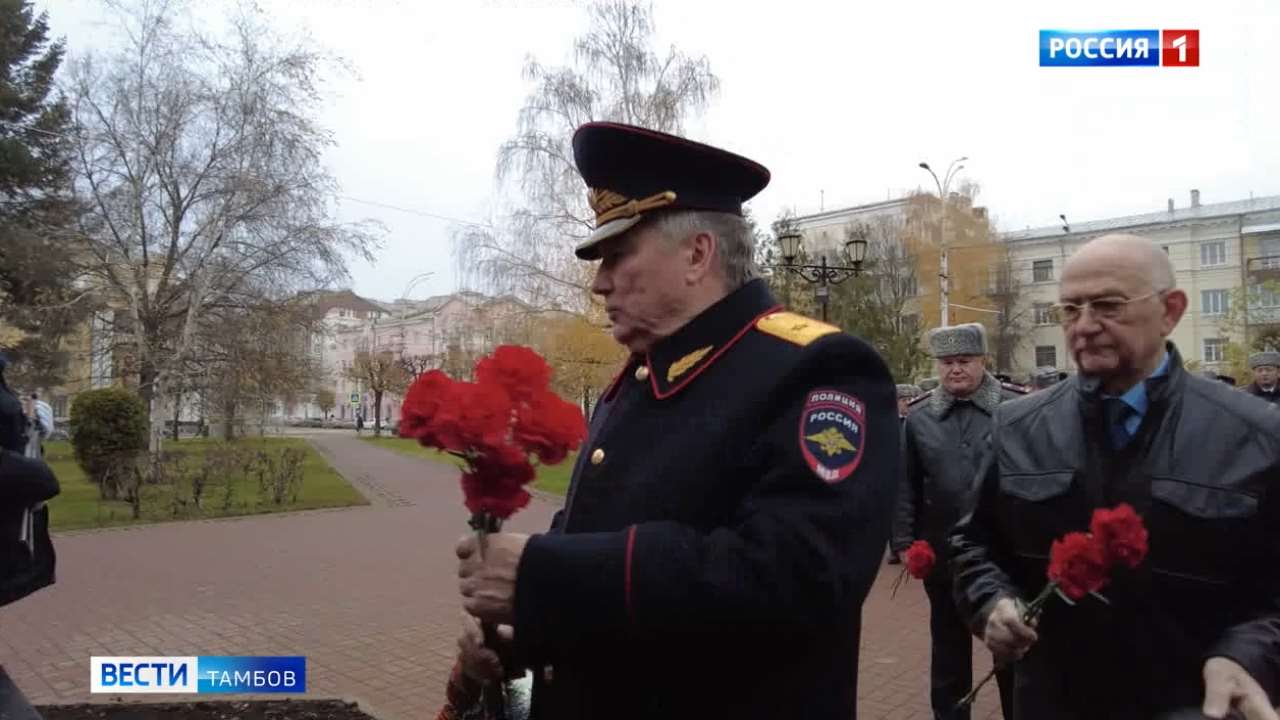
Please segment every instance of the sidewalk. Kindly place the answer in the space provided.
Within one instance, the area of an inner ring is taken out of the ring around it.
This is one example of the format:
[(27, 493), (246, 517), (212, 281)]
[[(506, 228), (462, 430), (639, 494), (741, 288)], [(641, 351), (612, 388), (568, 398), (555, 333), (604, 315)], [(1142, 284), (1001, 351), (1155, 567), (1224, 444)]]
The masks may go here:
[[(57, 585), (0, 610), (0, 663), (35, 705), (107, 700), (87, 693), (90, 655), (305, 655), (308, 659), (308, 696), (352, 698), (381, 720), (416, 720), (435, 716), (454, 657), (460, 612), (453, 545), (468, 528), (455, 469), (423, 462), (364, 443), (351, 433), (326, 432), (306, 435), (327, 458), (372, 501), (368, 507), (67, 533), (55, 537), (59, 558)], [(864, 609), (860, 717), (927, 720), (928, 604), (918, 583), (912, 581), (890, 602), (889, 586), (898, 568), (886, 567)], [(547, 527), (556, 505), (540, 497), (509, 524), (514, 531), (535, 532)], [(994, 686), (984, 696), (974, 717), (986, 718), (996, 702)]]

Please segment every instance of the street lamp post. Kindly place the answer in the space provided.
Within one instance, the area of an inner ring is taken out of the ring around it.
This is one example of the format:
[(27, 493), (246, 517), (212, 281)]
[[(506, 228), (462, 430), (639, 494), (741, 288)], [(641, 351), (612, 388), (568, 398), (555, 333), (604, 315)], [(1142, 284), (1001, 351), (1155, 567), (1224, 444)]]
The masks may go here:
[(961, 163), (969, 159), (965, 156), (952, 161), (943, 179), (939, 179), (927, 162), (921, 162), (917, 165), (928, 172), (934, 180), (939, 192), (939, 204), (940, 214), (938, 223), (939, 235), (940, 259), (939, 275), (940, 285), (940, 303), (941, 327), (949, 327), (949, 256), (945, 231), (947, 194), (951, 183), (957, 173), (965, 167)]
[(821, 318), (825, 323), (828, 318), (829, 285), (839, 283), (849, 278), (861, 275), (868, 245), (865, 229), (859, 228), (844, 245), (845, 254), (850, 262), (849, 266), (828, 264), (826, 254), (821, 255), (818, 265), (802, 264), (795, 264), (801, 249), (802, 239), (800, 233), (794, 230), (783, 233), (778, 237), (784, 260), (784, 265), (766, 265), (765, 267), (781, 270), (798, 276), (809, 283), (818, 285), (816, 293), (821, 309)]

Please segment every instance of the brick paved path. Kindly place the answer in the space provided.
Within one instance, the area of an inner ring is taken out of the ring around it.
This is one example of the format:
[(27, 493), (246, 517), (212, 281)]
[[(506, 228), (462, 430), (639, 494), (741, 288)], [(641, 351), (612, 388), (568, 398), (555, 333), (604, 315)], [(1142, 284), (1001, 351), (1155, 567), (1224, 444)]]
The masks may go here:
[[(108, 699), (87, 694), (90, 655), (307, 655), (309, 696), (352, 698), (382, 720), (431, 718), (441, 702), (459, 627), (453, 543), (466, 528), (455, 471), (374, 447), (347, 434), (316, 433), (311, 440), (374, 503), (369, 507), (62, 534), (56, 538), (59, 583), (0, 611), (0, 663), (36, 705)], [(865, 609), (861, 680), (861, 718), (927, 719), (927, 602), (918, 583), (911, 583), (890, 602), (888, 586), (897, 568), (884, 571)], [(555, 508), (551, 502), (536, 501), (512, 522), (513, 530), (536, 531), (544, 528)], [(995, 697), (994, 687), (985, 696), (974, 718), (988, 717)]]

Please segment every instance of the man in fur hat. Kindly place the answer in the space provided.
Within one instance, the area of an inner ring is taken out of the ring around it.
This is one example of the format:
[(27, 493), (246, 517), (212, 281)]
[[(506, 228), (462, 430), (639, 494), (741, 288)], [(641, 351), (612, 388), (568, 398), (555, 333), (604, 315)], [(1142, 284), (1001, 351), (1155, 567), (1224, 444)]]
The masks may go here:
[(1280, 352), (1269, 351), (1252, 354), (1249, 359), (1249, 364), (1255, 381), (1245, 388), (1246, 392), (1275, 404), (1280, 402), (1280, 387), (1277, 382), (1277, 369), (1280, 364)]
[[(977, 323), (934, 329), (928, 337), (929, 352), (935, 359), (940, 386), (913, 402), (904, 425), (904, 473), (895, 517), (892, 549), (901, 554), (914, 540), (927, 540), (939, 557), (935, 571), (923, 582), (931, 604), (931, 703), (936, 719), (968, 720), (968, 711), (952, 714), (953, 708), (972, 686), (972, 639), (968, 628), (953, 602), (950, 576), (946, 569), (945, 538), (950, 528), (970, 510), (971, 490), (979, 469), (994, 408), (1004, 400), (1026, 394), (1019, 386), (1001, 382), (986, 369), (987, 344), (984, 327)], [(1000, 680), (1002, 701), (1012, 689), (1001, 672)]]

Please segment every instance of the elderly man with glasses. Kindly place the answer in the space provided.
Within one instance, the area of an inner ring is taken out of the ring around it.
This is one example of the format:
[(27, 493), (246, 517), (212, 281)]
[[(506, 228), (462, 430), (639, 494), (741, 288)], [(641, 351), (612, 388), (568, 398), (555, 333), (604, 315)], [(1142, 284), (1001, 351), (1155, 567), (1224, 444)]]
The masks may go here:
[[(1145, 238), (1114, 234), (1089, 242), (1065, 264), (1056, 310), (1080, 374), (1049, 389), (999, 406), (992, 421), (991, 447), (979, 473), (976, 509), (952, 531), (950, 542), (956, 599), (972, 630), (983, 638), (1000, 662), (1015, 662), (1014, 718), (1093, 720), (1198, 716), (1278, 720), (1273, 708), (1280, 699), (1280, 439), (1280, 414), (1224, 385), (1185, 371), (1178, 349), (1167, 340), (1188, 306), (1166, 255)], [(1149, 531), (1150, 554), (1135, 570), (1116, 570), (1102, 597), (1087, 596), (1072, 607), (1054, 597), (1034, 627), (1023, 622), (1020, 604), (1045, 586), (1048, 551), (1053, 540), (1071, 531), (1087, 531), (1093, 509), (1129, 503), (1141, 514)]]

